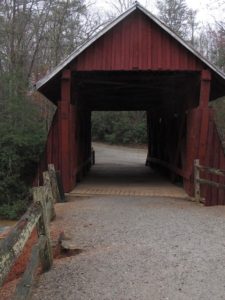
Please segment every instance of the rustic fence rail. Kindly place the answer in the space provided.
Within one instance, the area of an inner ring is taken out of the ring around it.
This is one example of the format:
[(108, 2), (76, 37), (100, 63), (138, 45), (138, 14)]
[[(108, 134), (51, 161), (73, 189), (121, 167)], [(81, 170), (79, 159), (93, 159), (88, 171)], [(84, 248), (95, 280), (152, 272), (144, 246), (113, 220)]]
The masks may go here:
[(59, 191), (56, 178), (54, 166), (50, 164), (49, 170), (43, 173), (43, 179), (44, 185), (42, 186), (33, 188), (33, 202), (26, 212), (17, 223), (6, 238), (0, 243), (0, 287), (3, 285), (10, 272), (12, 267), (22, 252), (24, 247), (35, 227), (36, 227), (38, 235), (38, 240), (31, 250), (31, 255), (26, 269), (20, 281), (17, 286), (13, 299), (16, 300), (25, 300), (30, 298), (31, 288), (37, 274), (38, 267), (41, 263), (42, 271), (47, 271), (51, 268), (53, 261), (53, 257), (49, 229), (49, 223), (55, 216), (54, 203), (60, 199)]
[(211, 180), (200, 178), (200, 172), (203, 171), (210, 174), (214, 175), (221, 176), (225, 177), (225, 170), (218, 169), (204, 166), (200, 165), (200, 163), (199, 159), (196, 159), (194, 162), (194, 178), (195, 194), (194, 196), (196, 201), (199, 202), (203, 202), (204, 204), (204, 198), (201, 197), (201, 185), (208, 185), (213, 187), (225, 189), (225, 185), (221, 183), (216, 182)]

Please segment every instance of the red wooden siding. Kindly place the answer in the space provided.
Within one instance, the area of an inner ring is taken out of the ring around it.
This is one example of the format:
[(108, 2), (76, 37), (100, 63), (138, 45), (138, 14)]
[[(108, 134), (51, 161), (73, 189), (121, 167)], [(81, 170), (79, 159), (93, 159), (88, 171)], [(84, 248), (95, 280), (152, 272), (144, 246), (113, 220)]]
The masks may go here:
[[(142, 98), (139, 93), (132, 101), (137, 101), (137, 109), (148, 109), (149, 157), (153, 163), (168, 168), (173, 179), (178, 175), (183, 178), (184, 187), (189, 195), (193, 195), (194, 186), (193, 181), (193, 173), (194, 159), (200, 159), (201, 164), (215, 168), (225, 169), (225, 155), (214, 121), (212, 109), (208, 109), (208, 103), (217, 93), (218, 87), (223, 91), (224, 82), (220, 82), (205, 64), (142, 12), (137, 9), (92, 44), (73, 61), (64, 66), (54, 79), (48, 81), (43, 87), (42, 92), (54, 100), (58, 107), (48, 137), (45, 156), (40, 164), (39, 173), (47, 168), (47, 163), (53, 163), (61, 172), (65, 191), (69, 192), (90, 166), (91, 146), (91, 110), (97, 107), (100, 93), (105, 96), (101, 85), (99, 94), (93, 94), (99, 89), (98, 85), (88, 85), (88, 76), (92, 78), (92, 72), (81, 74), (82, 80), (76, 84), (75, 75), (80, 71), (130, 71), (134, 70), (153, 71), (184, 71), (180, 73), (186, 76), (183, 81), (176, 81), (169, 72), (164, 72), (167, 77), (157, 79), (157, 83), (154, 88), (155, 80), (152, 76), (146, 88), (149, 92), (149, 87), (153, 81), (152, 93), (144, 94), (145, 98), (141, 107)], [(206, 205), (225, 204), (225, 191), (209, 187), (202, 187), (202, 195), (206, 200)], [(125, 103), (130, 103), (129, 87), (118, 95), (114, 93), (109, 99), (121, 109), (118, 99), (128, 93)], [(225, 184), (225, 179), (210, 175), (202, 174), (208, 178)], [(90, 93), (84, 94), (82, 99), (82, 85), (90, 88)], [(129, 82), (129, 74), (137, 76), (143, 72), (125, 72)], [(155, 98), (162, 106), (155, 107)], [(92, 105), (88, 107), (88, 102), (86, 98), (90, 98)], [(174, 93), (168, 93), (168, 89), (173, 89)], [(170, 101), (173, 109), (168, 110)], [(159, 72), (144, 72), (154, 74)], [(136, 81), (142, 81), (140, 76)], [(149, 105), (148, 98), (153, 103)], [(170, 77), (175, 81), (170, 82)], [(173, 72), (177, 76), (178, 72)]]
[(38, 166), (36, 178), (35, 177), (34, 184), (35, 186), (42, 185), (43, 181), (42, 173), (47, 170), (48, 166), (48, 164), (52, 163), (54, 164), (56, 169), (60, 169), (59, 148), (59, 140), (58, 119), (58, 111), (56, 111), (53, 118), (48, 134), (47, 141), (43, 155), (40, 161)]
[[(60, 170), (62, 177), (65, 193), (71, 191), (74, 187), (78, 178), (79, 180), (83, 176), (90, 167), (91, 149), (91, 116), (90, 112), (86, 112), (78, 111), (76, 106), (71, 104), (67, 107), (68, 111), (64, 115), (63, 125), (62, 122), (62, 102), (58, 102), (58, 107), (54, 116), (48, 135), (46, 147), (42, 158), (39, 164), (36, 177), (34, 181), (35, 186), (42, 184), (42, 172), (48, 169), (48, 164), (54, 164), (57, 171)], [(65, 169), (65, 159), (67, 159), (66, 170)]]
[(135, 11), (134, 13), (117, 25), (103, 36), (97, 40), (89, 47), (85, 51), (79, 55), (71, 66), (71, 69), (79, 71), (102, 70), (106, 71), (113, 70), (132, 70), (136, 69), (143, 70), (194, 70), (194, 71), (203, 69), (203, 63), (197, 58), (189, 52), (166, 32), (161, 29), (160, 27), (139, 11)]
[[(194, 159), (199, 159), (200, 149), (200, 139), (199, 139), (201, 127), (202, 119), (202, 114), (200, 108), (191, 111), (188, 118), (187, 142), (190, 141), (191, 145), (195, 145), (195, 147), (192, 147), (192, 154), (189, 150), (189, 154), (186, 158), (187, 170), (187, 174), (190, 175), (190, 179), (184, 179), (184, 187), (186, 191), (190, 195), (194, 195), (193, 163)], [(212, 109), (208, 109), (207, 113), (209, 121), (206, 130), (207, 141), (205, 147), (205, 157), (202, 163), (205, 166), (212, 167), (225, 170), (225, 153), (215, 123)], [(201, 196), (205, 198), (205, 202), (206, 206), (219, 205), (225, 205), (225, 189), (218, 189), (214, 187), (205, 186), (201, 185)], [(211, 175), (206, 172), (202, 172), (200, 177), (207, 179), (212, 180), (216, 182), (225, 184), (225, 179), (221, 176)], [(197, 124), (193, 118), (199, 119)], [(194, 124), (193, 132), (191, 133)]]
[[(221, 142), (214, 119), (213, 115), (213, 111), (211, 108), (209, 111), (209, 123), (207, 135), (206, 157), (204, 165), (212, 167), (221, 169), (225, 170), (225, 156), (224, 149)], [(206, 201), (206, 205), (225, 205), (225, 189), (219, 189), (212, 187), (202, 187), (202, 194), (204, 198), (205, 196)], [(201, 174), (206, 178), (218, 182), (225, 184), (225, 179), (221, 176), (211, 175)]]
[[(152, 162), (154, 168), (154, 163), (158, 161), (159, 165), (166, 166), (171, 171), (176, 173), (183, 177), (184, 188), (188, 195), (194, 196), (194, 178), (193, 174), (194, 170), (194, 160), (199, 159), (202, 151), (202, 145), (200, 141), (200, 137), (202, 129), (202, 125), (205, 124), (205, 119), (208, 120), (205, 128), (206, 142), (204, 145), (205, 152), (201, 164), (205, 166), (217, 168), (225, 170), (225, 153), (215, 123), (212, 108), (205, 109), (204, 114), (202, 109), (198, 107), (189, 111), (186, 117), (186, 141), (180, 149), (180, 155), (182, 163), (180, 167), (174, 160), (174, 154), (176, 153), (178, 142), (176, 135), (178, 130), (181, 126), (182, 118), (178, 119), (170, 119), (164, 115), (163, 119), (158, 115), (148, 114), (149, 132), (149, 161)], [(225, 205), (225, 190), (207, 186), (201, 186), (201, 196), (205, 199), (205, 203), (207, 206), (218, 205)], [(220, 176), (210, 175), (208, 173), (202, 172), (201, 177), (220, 183), (225, 184), (225, 178)], [(160, 118), (162, 122), (158, 122)]]

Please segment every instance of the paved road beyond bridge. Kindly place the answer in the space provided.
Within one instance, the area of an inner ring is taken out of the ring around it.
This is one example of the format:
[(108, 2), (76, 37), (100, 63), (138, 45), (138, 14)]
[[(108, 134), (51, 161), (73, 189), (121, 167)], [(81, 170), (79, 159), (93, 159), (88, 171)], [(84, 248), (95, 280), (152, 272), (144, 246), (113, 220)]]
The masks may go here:
[[(144, 150), (140, 150), (112, 147), (102, 147), (96, 144), (96, 165), (86, 179), (68, 196), (69, 202), (55, 205), (57, 217), (52, 226), (63, 229), (71, 239), (70, 242), (79, 250), (77, 255), (56, 260), (53, 267), (49, 272), (42, 275), (33, 292), (33, 300), (148, 300), (210, 300), (225, 299), (225, 206), (208, 208), (201, 205), (187, 201), (183, 195), (181, 189), (173, 186), (163, 179), (156, 179), (148, 168), (143, 167), (145, 156)], [(163, 191), (169, 191), (172, 193), (167, 198)], [(129, 176), (125, 177), (126, 170), (130, 170)], [(155, 194), (150, 192), (155, 186)], [(162, 197), (158, 194), (162, 190)]]

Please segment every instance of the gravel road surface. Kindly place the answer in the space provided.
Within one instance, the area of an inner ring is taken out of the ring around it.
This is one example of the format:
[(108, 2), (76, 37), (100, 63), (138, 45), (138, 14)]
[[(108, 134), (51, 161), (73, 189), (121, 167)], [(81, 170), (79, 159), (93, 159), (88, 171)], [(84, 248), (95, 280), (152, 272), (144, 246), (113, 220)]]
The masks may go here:
[(158, 197), (109, 196), (77, 197), (71, 196), (68, 203), (56, 205), (57, 217), (52, 226), (57, 226), (65, 231), (71, 239), (71, 243), (78, 249), (82, 250), (81, 254), (61, 259), (55, 260), (53, 268), (48, 272), (42, 275), (33, 292), (33, 300), (123, 300), (214, 300), (225, 299), (225, 207), (219, 207), (207, 208), (183, 199), (162, 198)]

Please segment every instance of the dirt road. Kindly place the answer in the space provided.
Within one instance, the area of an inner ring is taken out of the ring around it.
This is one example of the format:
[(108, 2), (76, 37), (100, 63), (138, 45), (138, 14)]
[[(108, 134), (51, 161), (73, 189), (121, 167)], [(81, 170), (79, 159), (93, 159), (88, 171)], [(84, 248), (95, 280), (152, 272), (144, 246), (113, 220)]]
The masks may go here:
[(177, 300), (210, 300), (225, 299), (225, 207), (206, 208), (183, 199), (131, 196), (107, 196), (79, 197), (71, 196), (68, 203), (56, 205), (57, 217), (53, 225), (64, 229), (71, 237), (71, 241), (77, 248), (83, 251), (78, 255), (54, 261), (54, 265), (51, 271), (42, 275), (38, 284), (33, 293), (33, 300), (53, 299), (58, 300), (158, 300), (166, 299)]

